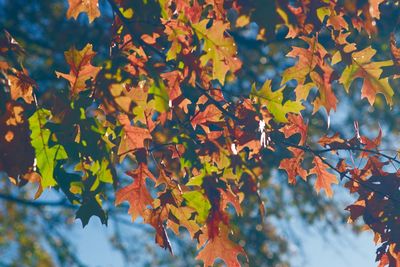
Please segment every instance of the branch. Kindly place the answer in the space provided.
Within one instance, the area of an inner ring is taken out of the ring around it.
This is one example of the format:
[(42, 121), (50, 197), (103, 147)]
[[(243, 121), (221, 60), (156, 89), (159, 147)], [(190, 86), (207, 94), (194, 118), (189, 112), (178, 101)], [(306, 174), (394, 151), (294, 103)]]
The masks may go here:
[(65, 199), (63, 199), (59, 201), (49, 201), (29, 200), (10, 195), (8, 194), (0, 193), (0, 199), (2, 199), (6, 201), (29, 206), (37, 208), (48, 206), (51, 207), (61, 207), (65, 208), (74, 209), (76, 208), (76, 206), (68, 203)]

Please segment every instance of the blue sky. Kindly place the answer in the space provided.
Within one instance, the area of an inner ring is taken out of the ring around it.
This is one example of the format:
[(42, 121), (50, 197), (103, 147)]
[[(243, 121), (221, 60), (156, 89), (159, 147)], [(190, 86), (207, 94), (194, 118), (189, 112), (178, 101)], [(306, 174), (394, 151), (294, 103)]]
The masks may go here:
[[(293, 267), (322, 267), (351, 267), (356, 266), (371, 267), (376, 266), (374, 261), (375, 253), (375, 247), (373, 241), (373, 237), (371, 232), (365, 232), (357, 236), (352, 233), (349, 225), (344, 225), (339, 227), (339, 232), (335, 235), (329, 232), (324, 233), (324, 237), (321, 232), (313, 227), (297, 227), (298, 231), (296, 232), (302, 245), (302, 248), (292, 247), (294, 251), (291, 256), (291, 262)], [(91, 267), (125, 267), (123, 263), (122, 258), (117, 252), (113, 251), (106, 237), (110, 233), (113, 225), (111, 221), (108, 227), (101, 225), (98, 220), (91, 220), (88, 226), (83, 229), (79, 221), (74, 222), (76, 226), (74, 232), (75, 239), (78, 246), (77, 250), (83, 261)], [(157, 246), (151, 238), (148, 245)], [(135, 262), (132, 266), (141, 266), (139, 262)]]

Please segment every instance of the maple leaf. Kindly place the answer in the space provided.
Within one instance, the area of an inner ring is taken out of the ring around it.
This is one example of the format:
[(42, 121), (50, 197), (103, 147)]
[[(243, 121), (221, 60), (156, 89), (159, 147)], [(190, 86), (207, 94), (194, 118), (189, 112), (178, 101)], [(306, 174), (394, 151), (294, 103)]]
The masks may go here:
[(234, 73), (240, 69), (242, 64), (240, 60), (237, 57), (237, 50), (233, 38), (224, 36), (230, 25), (220, 20), (214, 21), (211, 27), (207, 27), (210, 21), (206, 19), (192, 25), (199, 39), (204, 41), (203, 51), (206, 53), (199, 58), (203, 66), (207, 64), (211, 60), (213, 64), (212, 79), (216, 79), (223, 85), (225, 82), (225, 77), (228, 71)]
[(289, 147), (288, 149), (292, 152), (293, 156), (294, 157), (281, 160), (279, 167), (279, 169), (282, 169), (286, 171), (288, 176), (288, 182), (291, 184), (296, 184), (296, 176), (300, 176), (305, 182), (307, 177), (307, 172), (301, 165), (304, 155), (304, 151), (300, 149), (294, 148)]
[(141, 149), (145, 147), (144, 141), (152, 138), (148, 129), (143, 128), (134, 126), (131, 125), (128, 116), (124, 114), (119, 114), (118, 119), (123, 127), (123, 132), (122, 139), (119, 146), (118, 151), (118, 155), (122, 156), (121, 159), (123, 159), (126, 154)]
[(51, 133), (49, 129), (44, 128), (44, 126), (47, 122), (51, 115), (51, 111), (44, 109), (38, 109), (29, 119), (29, 127), (31, 131), (31, 143), (35, 151), (37, 166), (39, 170), (42, 177), (41, 182), (42, 188), (53, 186), (57, 184), (54, 178), (54, 171), (55, 165), (57, 160), (65, 159), (68, 157), (64, 149), (64, 147), (58, 144), (50, 147), (49, 142)]
[(72, 16), (75, 19), (77, 19), (78, 15), (83, 12), (87, 13), (89, 20), (90, 24), (96, 18), (100, 16), (100, 12), (98, 2), (98, 0), (68, 0), (69, 4), (69, 7), (67, 11), (67, 17), (69, 20)]
[(222, 259), (228, 267), (237, 267), (241, 266), (237, 258), (239, 254), (246, 255), (243, 249), (240, 245), (236, 244), (229, 239), (229, 230), (227, 226), (221, 223), (220, 222), (219, 234), (212, 239), (208, 241), (203, 249), (199, 253), (196, 259), (204, 261), (204, 266), (213, 266), (215, 260), (218, 258)]
[(329, 166), (323, 162), (321, 158), (317, 156), (315, 156), (313, 160), (313, 164), (315, 165), (309, 172), (309, 174), (315, 174), (317, 179), (314, 186), (316, 191), (319, 192), (322, 188), (326, 193), (328, 197), (332, 197), (333, 193), (331, 187), (331, 183), (335, 184), (339, 183), (335, 175), (330, 173), (326, 170)]
[(156, 182), (156, 180), (152, 173), (148, 170), (147, 165), (143, 163), (139, 163), (138, 168), (132, 171), (126, 173), (134, 179), (133, 183), (123, 188), (118, 190), (115, 195), (115, 205), (119, 205), (126, 200), (130, 206), (128, 212), (132, 217), (133, 222), (139, 215), (143, 216), (147, 207), (152, 203), (153, 199), (148, 191), (146, 187), (146, 178), (149, 178)]
[(356, 78), (363, 78), (363, 84), (361, 94), (361, 98), (367, 98), (370, 104), (373, 105), (375, 101), (376, 94), (380, 93), (384, 95), (388, 104), (392, 106), (392, 97), (394, 93), (390, 85), (387, 77), (381, 79), (380, 77), (382, 73), (382, 67), (390, 66), (394, 63), (390, 60), (386, 61), (375, 62), (371, 62), (372, 57), (375, 55), (376, 51), (370, 47), (368, 47), (360, 51), (352, 53), (352, 64), (346, 67), (341, 76), (339, 82), (343, 84), (347, 93), (351, 85)]
[(286, 115), (289, 113), (299, 114), (302, 109), (303, 111), (304, 107), (299, 101), (293, 101), (289, 100), (283, 103), (283, 91), (285, 87), (275, 91), (272, 91), (271, 80), (267, 80), (263, 85), (260, 90), (256, 90), (254, 85), (251, 92), (251, 96), (255, 97), (260, 104), (267, 107), (268, 111), (273, 115), (275, 120), (279, 122), (288, 122)]
[(86, 81), (90, 79), (94, 79), (97, 75), (101, 68), (91, 65), (91, 61), (96, 54), (92, 49), (92, 44), (88, 44), (80, 51), (73, 47), (64, 53), (66, 61), (70, 67), (70, 73), (68, 74), (61, 73), (56, 71), (57, 77), (62, 77), (70, 82), (71, 89), (71, 94), (75, 95), (87, 88)]

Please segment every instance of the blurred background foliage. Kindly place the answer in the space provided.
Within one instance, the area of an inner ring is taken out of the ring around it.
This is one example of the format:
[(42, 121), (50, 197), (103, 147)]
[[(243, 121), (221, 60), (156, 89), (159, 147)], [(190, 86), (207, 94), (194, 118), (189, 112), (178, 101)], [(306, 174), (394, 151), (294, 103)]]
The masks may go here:
[[(83, 14), (76, 20), (66, 20), (67, 1), (41, 0), (0, 0), (0, 24), (25, 48), (26, 58), (24, 65), (38, 85), (38, 93), (44, 101), (52, 101), (52, 94), (62, 94), (67, 88), (65, 83), (56, 78), (54, 71), (66, 72), (68, 68), (64, 59), (64, 52), (73, 46), (80, 49), (87, 43), (92, 43), (99, 56), (95, 58), (99, 63), (110, 54), (112, 13), (107, 1), (99, 0), (102, 16), (90, 25)], [(333, 199), (317, 196), (312, 187), (312, 182), (300, 182), (294, 187), (287, 184), (285, 176), (270, 166), (276, 166), (285, 155), (282, 149), (281, 157), (264, 154), (263, 177), (260, 181), (262, 198), (265, 202), (266, 211), (263, 219), (258, 211), (258, 202), (256, 198), (246, 198), (244, 216), (235, 219), (234, 224), (241, 225), (241, 242), (248, 254), (250, 266), (290, 266), (291, 246), (296, 243), (295, 238), (289, 240), (281, 233), (290, 231), (287, 221), (296, 220), (304, 222), (311, 227), (320, 227), (335, 232), (345, 224), (347, 215), (343, 208), (351, 201), (340, 197), (340, 193)], [(74, 206), (69, 204), (55, 191), (34, 202), (22, 200), (33, 198), (35, 188), (12, 189), (4, 175), (0, 182), (1, 191), (0, 200), (0, 266), (86, 266), (79, 256), (74, 239)], [(137, 222), (132, 225), (124, 207), (115, 208), (111, 198), (106, 205), (110, 225), (107, 237), (110, 243), (123, 257), (127, 265), (160, 266), (194, 266), (195, 248), (185, 233), (186, 238), (173, 238), (176, 256), (170, 256), (152, 243), (152, 230)], [(226, 85), (227, 97), (234, 97), (250, 90), (253, 80), (260, 84), (269, 78), (276, 84), (280, 83), (279, 73), (295, 62), (284, 56), (295, 42), (285, 39), (285, 28), (265, 43), (257, 40), (256, 35), (259, 25), (252, 23), (247, 27), (230, 32), (236, 41), (243, 63), (243, 67), (236, 80)], [(393, 109), (388, 109), (382, 97), (373, 108), (367, 104), (366, 100), (360, 101), (359, 90), (353, 90), (347, 95), (343, 89), (336, 86), (335, 93), (342, 100), (337, 112), (331, 116), (330, 132), (341, 132), (349, 137), (353, 132), (353, 121), (359, 121), (363, 134), (374, 136), (381, 126), (385, 134), (384, 140), (388, 149), (393, 149), (393, 140), (397, 140), (400, 126), (399, 105), (399, 94), (395, 94)], [(399, 8), (390, 2), (381, 6), (381, 19), (378, 23), (379, 34), (371, 38), (363, 34), (355, 35), (356, 43), (366, 46), (372, 45), (377, 51), (377, 60), (390, 59), (389, 36), (392, 31), (398, 34), (396, 20), (400, 14)], [(327, 128), (327, 114), (320, 111), (317, 116), (313, 116), (310, 131), (311, 137), (320, 137)], [(261, 14), (266, 10), (260, 9), (260, 23), (271, 24), (274, 18)], [(329, 43), (324, 43), (324, 32), (322, 28), (319, 41), (329, 49)], [(268, 1), (258, 0), (259, 5), (268, 5)], [(358, 231), (359, 227), (355, 225), (353, 230)], [(307, 114), (313, 112), (309, 106)], [(337, 191), (344, 190), (336, 186)], [(399, 88), (397, 83), (392, 88)]]

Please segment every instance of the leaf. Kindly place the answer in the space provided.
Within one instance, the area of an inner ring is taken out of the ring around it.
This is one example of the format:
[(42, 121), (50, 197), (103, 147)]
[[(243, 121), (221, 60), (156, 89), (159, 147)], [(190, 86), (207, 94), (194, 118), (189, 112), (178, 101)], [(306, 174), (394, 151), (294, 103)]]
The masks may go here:
[(123, 157), (128, 153), (133, 152), (137, 150), (145, 147), (144, 141), (153, 139), (148, 129), (132, 126), (129, 119), (127, 115), (121, 114), (117, 117), (119, 121), (123, 127), (122, 139), (119, 146), (118, 151), (118, 155)]
[(208, 216), (210, 208), (211, 210), (211, 205), (209, 201), (204, 195), (204, 194), (198, 191), (188, 191), (190, 192), (185, 192), (182, 196), (186, 201), (188, 206), (192, 208), (198, 213), (197, 220), (200, 223), (204, 223)]
[(322, 188), (326, 193), (328, 197), (332, 197), (333, 193), (331, 188), (331, 184), (338, 184), (338, 181), (335, 175), (330, 173), (325, 169), (329, 168), (329, 166), (322, 161), (322, 159), (317, 156), (315, 156), (313, 160), (313, 164), (315, 165), (309, 172), (309, 174), (315, 174), (317, 178), (314, 187), (318, 194)]
[(65, 159), (68, 157), (65, 151), (63, 146), (57, 144), (50, 147), (49, 142), (51, 133), (50, 130), (45, 128), (45, 125), (51, 116), (51, 111), (44, 109), (38, 109), (29, 119), (29, 127), (31, 131), (31, 144), (35, 150), (36, 160), (37, 166), (39, 170), (42, 177), (41, 181), (41, 185), (44, 189), (47, 187), (54, 186), (57, 184), (54, 178), (54, 168), (57, 160)]
[(79, 14), (83, 12), (87, 13), (89, 19), (89, 23), (93, 22), (94, 19), (100, 16), (100, 12), (99, 7), (98, 0), (68, 0), (69, 4), (69, 7), (67, 13), (67, 17), (69, 20), (72, 16), (75, 19), (77, 19)]
[(323, 58), (327, 55), (327, 51), (325, 49), (318, 41), (316, 37), (310, 38), (302, 37), (300, 38), (308, 44), (308, 48), (292, 47), (292, 51), (287, 54), (287, 57), (298, 58), (297, 63), (293, 66), (285, 70), (282, 75), (282, 80), (281, 85), (293, 79), (297, 81), (298, 85), (302, 85), (306, 80), (307, 75), (319, 64), (322, 62)]
[(281, 169), (285, 170), (288, 176), (288, 182), (291, 184), (296, 184), (296, 176), (300, 176), (305, 182), (307, 178), (307, 172), (301, 165), (304, 155), (304, 151), (300, 149), (294, 148), (287, 148), (292, 152), (293, 156), (294, 157), (281, 160), (279, 167), (279, 169)]
[(304, 145), (307, 139), (307, 132), (308, 128), (307, 123), (306, 125), (303, 118), (301, 115), (289, 114), (288, 113), (288, 117), (289, 123), (285, 124), (280, 130), (285, 136), (285, 138), (288, 138), (296, 134), (300, 134), (300, 140), (299, 145)]
[(236, 244), (229, 239), (229, 230), (227, 226), (221, 223), (219, 229), (219, 234), (212, 239), (208, 241), (203, 249), (199, 253), (196, 259), (204, 261), (204, 266), (213, 266), (216, 259), (218, 258), (222, 259), (225, 263), (227, 267), (237, 267), (241, 266), (240, 262), (238, 261), (237, 256), (241, 254), (246, 255), (243, 249), (240, 245)]
[(317, 98), (313, 102), (314, 108), (312, 113), (316, 113), (321, 107), (325, 108), (328, 114), (332, 110), (336, 111), (336, 106), (338, 101), (333, 91), (332, 87), (332, 83), (331, 79), (333, 72), (332, 68), (325, 64), (321, 65), (322, 74), (313, 71), (310, 74), (311, 79), (318, 89), (319, 94)]
[(197, 125), (201, 125), (206, 132), (210, 132), (208, 127), (207, 124), (209, 122), (219, 122), (222, 116), (221, 112), (216, 106), (212, 104), (208, 104), (204, 110), (202, 111), (197, 111), (197, 113), (192, 117), (191, 122), (193, 129), (194, 127), (195, 130)]
[(20, 98), (23, 98), (25, 102), (29, 104), (33, 102), (34, 101), (33, 96), (33, 87), (37, 87), (36, 83), (29, 77), (26, 71), (26, 70), (22, 71), (18, 71), (15, 76), (13, 75), (8, 75), (8, 78), (10, 82), (10, 89), (11, 99), (16, 100)]
[(369, 4), (370, 6), (369, 11), (372, 17), (378, 19), (380, 19), (380, 14), (379, 5), (383, 3), (386, 0), (369, 0)]
[(299, 114), (302, 109), (303, 111), (304, 107), (299, 101), (293, 101), (289, 100), (282, 104), (283, 100), (283, 93), (284, 87), (276, 91), (272, 91), (271, 80), (267, 80), (263, 85), (260, 90), (257, 91), (254, 85), (251, 92), (251, 96), (255, 97), (260, 104), (267, 107), (268, 111), (273, 115), (275, 120), (279, 122), (288, 122), (286, 115), (289, 113)]
[(89, 221), (92, 216), (96, 216), (100, 218), (101, 223), (107, 225), (107, 215), (102, 208), (100, 204), (97, 196), (95, 197), (91, 197), (85, 202), (81, 205), (76, 213), (76, 218), (81, 220), (84, 228), (87, 225)]
[(363, 78), (363, 85), (361, 93), (361, 98), (367, 98), (370, 104), (373, 105), (375, 101), (376, 94), (380, 93), (384, 95), (387, 103), (391, 106), (392, 104), (392, 97), (394, 93), (389, 83), (388, 78), (379, 79), (382, 73), (382, 67), (390, 66), (393, 65), (393, 62), (389, 60), (387, 61), (371, 62), (372, 57), (375, 55), (376, 51), (370, 47), (368, 47), (363, 50), (356, 52), (352, 53), (352, 64), (346, 67), (341, 76), (339, 82), (343, 84), (346, 92), (349, 92), (350, 87), (353, 82), (356, 78)]
[(61, 77), (69, 81), (70, 85), (71, 95), (76, 95), (82, 91), (87, 90), (86, 81), (87, 81), (96, 77), (101, 68), (91, 65), (91, 61), (96, 54), (92, 49), (92, 44), (88, 44), (80, 51), (73, 47), (64, 53), (66, 61), (70, 67), (70, 71), (69, 74), (60, 73), (56, 71), (57, 78)]
[(396, 42), (394, 33), (392, 31), (390, 38), (390, 48), (393, 61), (396, 66), (400, 67), (400, 48), (397, 47), (397, 43)]
[(211, 27), (207, 27), (210, 21), (206, 19), (192, 25), (199, 39), (204, 41), (203, 51), (206, 52), (199, 59), (204, 67), (209, 61), (212, 61), (212, 79), (217, 79), (223, 86), (225, 82), (225, 77), (228, 71), (234, 73), (240, 69), (242, 64), (240, 60), (237, 57), (237, 50), (233, 38), (225, 36), (225, 32), (228, 30), (229, 24), (219, 20), (214, 21)]
[(126, 173), (133, 178), (134, 182), (127, 186), (117, 191), (115, 197), (115, 205), (119, 205), (126, 200), (130, 206), (128, 212), (132, 217), (133, 222), (139, 215), (143, 216), (147, 207), (152, 203), (153, 199), (148, 191), (146, 187), (146, 178), (149, 178), (156, 182), (156, 180), (152, 173), (148, 169), (146, 164), (140, 163), (137, 169)]

